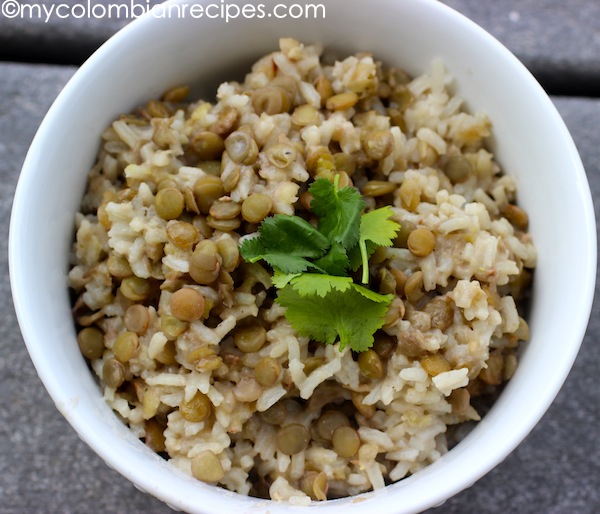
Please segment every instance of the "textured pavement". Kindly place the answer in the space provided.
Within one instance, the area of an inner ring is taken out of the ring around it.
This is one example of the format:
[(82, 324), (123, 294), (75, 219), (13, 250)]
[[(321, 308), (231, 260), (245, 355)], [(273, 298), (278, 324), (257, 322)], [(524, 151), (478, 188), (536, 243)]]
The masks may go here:
[[(36, 64), (31, 62), (79, 62), (126, 21), (45, 24), (0, 18), (0, 61), (0, 103), (0, 219), (6, 220), (0, 227), (0, 333), (0, 401), (0, 514), (39, 513), (171, 513), (167, 506), (135, 488), (101, 461), (78, 437), (56, 409), (35, 372), (22, 341), (10, 297), (7, 260), (8, 221), (15, 185), (27, 148), (47, 109), (76, 67)], [(530, 435), (504, 462), (470, 488), (428, 513), (432, 514), (539, 514), (594, 514), (600, 512), (600, 438), (598, 434), (600, 389), (597, 379), (600, 360), (600, 308), (596, 300), (585, 340), (570, 376), (550, 409)], [(595, 0), (556, 1), (552, 0), (446, 0), (448, 4), (470, 17), (500, 39), (538, 76), (548, 90), (557, 94), (552, 97), (571, 131), (582, 158), (595, 199), (600, 196), (600, 97), (600, 55), (600, 3)], [(596, 204), (596, 219), (600, 215)]]

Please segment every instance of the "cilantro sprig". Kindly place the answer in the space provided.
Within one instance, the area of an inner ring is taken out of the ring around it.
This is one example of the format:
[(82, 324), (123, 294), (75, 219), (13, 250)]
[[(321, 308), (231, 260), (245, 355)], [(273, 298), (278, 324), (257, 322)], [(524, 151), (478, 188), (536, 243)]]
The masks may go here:
[[(365, 203), (359, 192), (353, 187), (340, 188), (337, 174), (333, 183), (325, 179), (316, 179), (308, 189), (312, 195), (311, 210), (318, 218), (317, 227), (297, 216), (277, 215), (266, 219), (260, 224), (257, 237), (247, 239), (241, 244), (240, 253), (247, 262), (266, 261), (274, 270), (273, 283), (278, 290), (277, 302), (286, 308), (286, 317), (299, 334), (320, 342), (332, 344), (339, 340), (340, 351), (347, 346), (358, 352), (367, 350), (373, 343), (373, 335), (382, 325), (393, 295), (382, 295), (367, 288), (369, 277), (369, 258), (379, 246), (391, 246), (400, 225), (391, 219), (393, 212), (388, 206), (364, 213)], [(362, 285), (355, 283), (349, 275), (349, 271), (356, 271), (362, 266)]]

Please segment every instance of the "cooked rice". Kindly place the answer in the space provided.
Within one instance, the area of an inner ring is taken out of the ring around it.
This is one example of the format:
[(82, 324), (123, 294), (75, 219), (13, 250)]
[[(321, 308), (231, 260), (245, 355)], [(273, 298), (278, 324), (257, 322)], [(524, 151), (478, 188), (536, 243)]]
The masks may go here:
[[(120, 117), (102, 135), (103, 143), (76, 221), (77, 231), (68, 283), (78, 296), (73, 309), (80, 329), (91, 325), (102, 330), (105, 349), (90, 365), (100, 379), (106, 401), (142, 440), (187, 473), (193, 473), (193, 459), (206, 450), (216, 455), (224, 473), (219, 485), (241, 493), (304, 504), (318, 498), (315, 475), (323, 474), (329, 499), (381, 488), (423, 468), (447, 451), (446, 427), (480, 418), (470, 398), (494, 391), (513, 374), (519, 342), (528, 338), (528, 329), (518, 307), (527, 290), (537, 256), (525, 225), (503, 215), (516, 201), (516, 184), (510, 175), (504, 174), (485, 144), (492, 125), (485, 114), (463, 112), (461, 99), (450, 92), (451, 79), (440, 61), (433, 62), (431, 72), (410, 80), (401, 70), (388, 70), (364, 52), (329, 65), (320, 60), (320, 49), (283, 38), (280, 50), (257, 61), (243, 83), (230, 82), (219, 86), (216, 102), (153, 101), (133, 114)], [(226, 187), (222, 200), (240, 203), (254, 193), (266, 193), (273, 201), (272, 213), (299, 214), (307, 184), (322, 173), (308, 164), (314, 152), (349, 154), (357, 167), (345, 175), (360, 191), (373, 179), (396, 184), (393, 194), (365, 198), (368, 210), (391, 203), (395, 220), (408, 230), (424, 226), (435, 234), (435, 251), (424, 257), (416, 257), (399, 238), (397, 246), (377, 250), (370, 269), (373, 287), (397, 294), (378, 337), (393, 341), (392, 353), (381, 356), (386, 370), (380, 379), (366, 379), (350, 348), (317, 344), (297, 335), (284, 316), (286, 310), (274, 302), (269, 269), (237, 261), (211, 284), (196, 284), (189, 275), (192, 248), (179, 248), (167, 235), (168, 222), (157, 215), (154, 202), (160, 180), (168, 179), (186, 198), (186, 210), (179, 218), (196, 226), (201, 238), (216, 242), (253, 233), (257, 227), (237, 216), (240, 227), (228, 231), (198, 209), (192, 189), (199, 178), (216, 173)], [(148, 308), (148, 326), (139, 336), (139, 350), (123, 364), (123, 383), (107, 383), (106, 361), (114, 361), (113, 344), (125, 330), (124, 313), (133, 302), (119, 288), (123, 275), (131, 274), (148, 280), (153, 290), (141, 303)], [(260, 152), (254, 165), (238, 165), (224, 154), (220, 168), (199, 159), (191, 143), (196, 133), (208, 130), (225, 137), (240, 126), (256, 140)], [(344, 413), (360, 437), (360, 448), (353, 457), (340, 457), (316, 428), (318, 419), (330, 409)], [(183, 286), (195, 289), (206, 299), (206, 316), (184, 325), (177, 334), (164, 333), (172, 294)], [(250, 94), (284, 74), (296, 85), (291, 108), (276, 114), (255, 114)], [(307, 428), (311, 439), (302, 451), (288, 456), (277, 445), (277, 431), (294, 422)], [(242, 353), (233, 342), (236, 330), (259, 323), (266, 328), (266, 343), (256, 352)], [(364, 152), (362, 136), (372, 130), (389, 131), (394, 145), (390, 153), (378, 160)], [(200, 423), (185, 419), (179, 409), (199, 392), (209, 398), (212, 414)], [(277, 360), (283, 371), (273, 386), (263, 387), (253, 379), (255, 366), (264, 356)], [(353, 91), (359, 98), (357, 105), (333, 112), (324, 108), (322, 77), (335, 94)], [(292, 144), (298, 150), (296, 159), (283, 168), (272, 164), (265, 152), (276, 143)], [(469, 162), (472, 171), (462, 180), (451, 180), (445, 171), (450, 158), (458, 156)], [(306, 126), (295, 124), (291, 111), (303, 103), (318, 108), (318, 119)], [(406, 294), (404, 281), (417, 282), (416, 291)], [(445, 365), (432, 369), (432, 356)], [(203, 355), (199, 360), (188, 358), (194, 351)], [(126, 271), (115, 275), (115, 265)]]

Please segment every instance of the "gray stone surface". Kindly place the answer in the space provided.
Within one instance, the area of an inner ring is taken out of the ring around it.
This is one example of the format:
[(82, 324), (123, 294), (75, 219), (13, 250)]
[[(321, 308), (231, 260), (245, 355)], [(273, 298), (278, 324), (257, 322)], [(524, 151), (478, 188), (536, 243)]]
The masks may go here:
[(470, 18), (492, 34), (515, 54), (550, 92), (557, 94), (592, 96), (600, 96), (600, 2), (587, 0), (441, 0), (446, 4)]
[[(3, 407), (0, 414), (0, 514), (39, 513), (169, 513), (171, 509), (149, 495), (139, 492), (127, 481), (108, 467), (80, 440), (55, 408), (37, 376), (27, 354), (14, 316), (7, 274), (7, 222), (0, 226), (0, 293), (4, 299), (0, 312), (0, 401)], [(436, 514), (488, 513), (547, 514), (577, 513), (590, 514), (600, 512), (600, 442), (598, 438), (600, 391), (597, 381), (597, 364), (600, 360), (600, 307), (596, 301), (584, 344), (571, 374), (554, 404), (525, 442), (499, 466), (473, 486), (430, 512)], [(0, 218), (8, 220), (15, 185), (27, 148), (41, 119), (56, 95), (73, 72), (74, 68), (0, 63)], [(555, 102), (571, 130), (581, 153), (595, 198), (600, 195), (600, 149), (596, 130), (600, 123), (600, 100), (555, 98)]]
[[(9, 0), (1, 2), (3, 11), (0, 15), (0, 60), (55, 63), (80, 64), (107, 39), (130, 21), (158, 2), (158, 0), (113, 0), (59, 0), (26, 0), (17, 11), (4, 9), (15, 9)], [(114, 8), (108, 9), (109, 3), (119, 8)], [(79, 6), (85, 6), (85, 11)]]
[[(596, 96), (600, 93), (600, 2), (593, 0), (441, 0), (445, 3), (472, 19), (495, 36), (523, 61), (550, 92), (557, 94)], [(79, 20), (82, 11), (76, 8), (72, 17), (64, 18), (76, 4), (88, 5), (86, 0), (25, 0), (24, 4), (34, 5), (34, 8), (22, 8), (20, 15), (9, 19), (6, 14), (0, 14), (0, 60), (65, 63), (78, 64), (105, 40), (128, 21), (123, 15), (132, 3), (138, 5), (133, 15), (138, 15), (144, 6), (157, 4), (157, 0), (91, 0), (90, 5), (97, 7)], [(120, 18), (113, 9), (113, 16), (101, 16), (103, 7), (111, 4), (123, 7)], [(59, 3), (69, 5), (58, 13), (46, 14)]]

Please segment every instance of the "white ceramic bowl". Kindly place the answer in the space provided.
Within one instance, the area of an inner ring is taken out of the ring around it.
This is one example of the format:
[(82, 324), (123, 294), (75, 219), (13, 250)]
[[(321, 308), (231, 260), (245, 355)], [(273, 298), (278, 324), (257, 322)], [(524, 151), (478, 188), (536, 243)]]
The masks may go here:
[(486, 110), (494, 124), (494, 149), (505, 171), (517, 177), (520, 204), (530, 213), (530, 229), (539, 252), (530, 319), (531, 338), (516, 374), (492, 409), (469, 436), (436, 463), (409, 478), (374, 493), (316, 504), (310, 508), (321, 513), (400, 513), (419, 511), (435, 505), (469, 486), (506, 457), (519, 444), (546, 411), (564, 381), (578, 351), (588, 321), (594, 289), (596, 266), (595, 220), (585, 173), (570, 135), (547, 95), (515, 57), (480, 27), (434, 0), (325, 0), (326, 19), (314, 20), (266, 18), (262, 20), (159, 19), (149, 16), (134, 22), (110, 40), (81, 67), (59, 96), (43, 122), (27, 156), (15, 196), (10, 229), (10, 267), (14, 301), (22, 332), (36, 369), (57, 406), (81, 437), (111, 466), (140, 487), (173, 506), (186, 511), (208, 513), (294, 512), (298, 508), (242, 496), (199, 482), (179, 472), (137, 440), (104, 403), (98, 387), (77, 348), (66, 279), (74, 219), (85, 185), (86, 173), (95, 158), (101, 132), (113, 118), (177, 83), (196, 83), (197, 91), (212, 96), (219, 81), (239, 77), (254, 59), (276, 48), (279, 36), (291, 36), (305, 42), (318, 42), (343, 55), (367, 49), (388, 64), (400, 65), (415, 75), (426, 70), (432, 59), (440, 56), (455, 79), (455, 88), (471, 108)]

